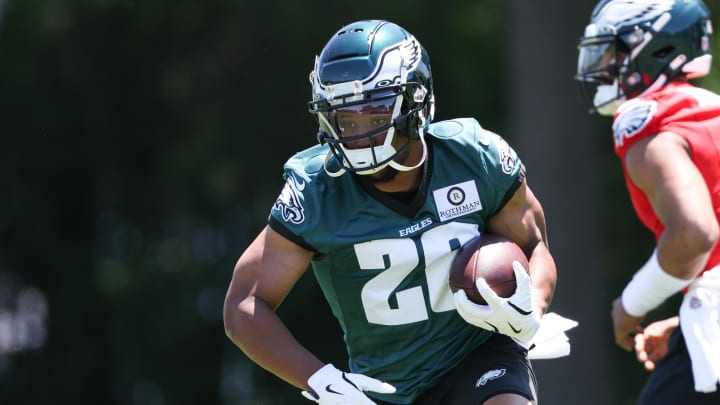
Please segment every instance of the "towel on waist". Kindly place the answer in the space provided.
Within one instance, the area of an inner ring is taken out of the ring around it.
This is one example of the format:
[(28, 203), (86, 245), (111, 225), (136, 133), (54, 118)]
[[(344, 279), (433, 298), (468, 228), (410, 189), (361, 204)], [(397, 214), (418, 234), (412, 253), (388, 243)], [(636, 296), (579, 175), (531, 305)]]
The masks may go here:
[(680, 325), (691, 360), (694, 381), (695, 391), (706, 393), (716, 391), (718, 382), (720, 382), (720, 267), (716, 267), (705, 272), (690, 284), (680, 307)]

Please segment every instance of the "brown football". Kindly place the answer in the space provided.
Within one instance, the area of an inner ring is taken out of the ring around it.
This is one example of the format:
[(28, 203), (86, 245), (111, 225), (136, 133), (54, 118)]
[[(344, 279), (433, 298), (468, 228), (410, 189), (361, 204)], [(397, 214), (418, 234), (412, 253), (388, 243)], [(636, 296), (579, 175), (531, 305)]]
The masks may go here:
[(521, 248), (516, 244), (508, 239), (499, 235), (491, 234), (483, 234), (466, 243), (458, 252), (451, 265), (449, 276), (449, 284), (453, 292), (463, 288), (469, 299), (476, 303), (486, 305), (486, 301), (481, 297), (475, 286), (475, 282), (479, 277), (483, 277), (491, 288), (501, 297), (507, 298), (515, 292), (516, 282), (512, 265), (513, 261), (518, 260), (525, 269), (529, 269), (528, 260)]

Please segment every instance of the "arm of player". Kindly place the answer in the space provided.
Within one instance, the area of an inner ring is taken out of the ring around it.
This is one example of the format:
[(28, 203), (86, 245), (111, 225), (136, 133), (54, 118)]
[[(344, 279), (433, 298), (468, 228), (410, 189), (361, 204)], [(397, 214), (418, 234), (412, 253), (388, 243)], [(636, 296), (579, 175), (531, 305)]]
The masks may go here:
[(226, 334), (248, 357), (262, 367), (300, 389), (310, 389), (307, 380), (311, 375), (324, 366), (323, 362), (297, 342), (285, 325), (274, 312), (309, 265), (313, 253), (301, 248), (278, 234), (267, 226), (257, 237), (240, 257), (235, 267), (227, 293), (224, 306), (224, 321)]
[(544, 212), (541, 204), (524, 180), (522, 184), (504, 207), (488, 221), (488, 231), (505, 236), (520, 246), (528, 257), (530, 281), (529, 287), (532, 291), (532, 308), (541, 317), (549, 308), (554, 294), (557, 277), (556, 265), (548, 247), (548, 242)]
[(259, 365), (291, 384), (304, 390), (302, 394), (307, 398), (325, 405), (341, 404), (356, 405), (369, 405), (374, 404), (362, 391), (373, 391), (390, 394), (395, 391), (394, 387), (363, 375), (340, 372), (333, 365), (323, 363), (299, 343), (274, 312), (309, 265), (313, 253), (301, 248), (278, 234), (267, 226), (251, 244), (237, 262), (226, 297), (224, 308), (224, 319), (226, 334), (247, 356)]
[(689, 147), (681, 137), (669, 132), (664, 132), (657, 135), (639, 140), (629, 148), (625, 160), (626, 169), (630, 178), (647, 196), (655, 213), (665, 226), (657, 247), (659, 262), (665, 272), (676, 278), (691, 280), (702, 271), (712, 250), (717, 242), (720, 231), (715, 215), (709, 190), (701, 174), (691, 159)]
[(703, 178), (691, 158), (689, 147), (681, 137), (670, 132), (662, 133), (641, 139), (629, 148), (624, 160), (625, 167), (632, 182), (642, 190), (648, 198), (655, 213), (665, 226), (655, 251), (646, 265), (642, 267), (626, 287), (621, 297), (616, 300), (611, 313), (616, 343), (626, 350), (631, 350), (634, 343), (633, 335), (638, 332), (647, 312), (657, 307), (665, 300), (691, 282), (703, 269), (720, 233), (714, 212), (709, 192)]
[[(464, 292), (455, 292), (455, 299), (459, 314), (470, 323), (489, 330), (493, 330), (514, 337), (527, 343), (538, 330), (541, 317), (549, 308), (554, 292), (557, 276), (554, 260), (548, 249), (544, 212), (540, 203), (527, 185), (525, 180), (502, 209), (488, 221), (488, 232), (503, 235), (520, 246), (528, 257), (529, 269), (524, 269), (518, 264), (513, 264), (517, 284), (515, 293), (507, 299), (500, 298), (487, 288), (483, 280), (478, 282), (477, 288), (491, 305), (478, 305), (468, 300)], [(488, 320), (494, 317), (494, 321), (489, 321), (493, 326), (488, 325)]]

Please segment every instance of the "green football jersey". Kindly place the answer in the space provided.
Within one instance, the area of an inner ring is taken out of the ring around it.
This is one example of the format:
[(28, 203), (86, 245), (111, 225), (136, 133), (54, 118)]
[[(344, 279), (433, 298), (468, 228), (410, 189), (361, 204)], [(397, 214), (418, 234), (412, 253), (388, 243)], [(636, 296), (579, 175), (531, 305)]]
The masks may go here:
[(500, 136), (485, 130), (473, 119), (458, 119), (432, 123), (425, 136), (430, 151), (420, 189), (410, 201), (402, 202), (365, 184), (361, 176), (348, 173), (338, 177), (331, 177), (322, 169), (329, 147), (318, 145), (305, 150), (290, 158), (285, 165), (286, 184), (271, 211), (270, 224), (275, 230), (304, 247), (316, 252), (312, 267), (323, 293), (342, 328), (349, 358), (349, 370), (388, 382), (397, 388), (396, 394), (385, 395), (369, 392), (370, 396), (393, 403), (408, 404), (436, 383), (466, 356), (490, 337), (490, 333), (467, 323), (456, 313), (452, 293), (448, 284), (449, 267), (458, 249), (471, 239), (483, 233), (489, 218), (503, 207), (524, 179), (524, 169), (516, 153)]

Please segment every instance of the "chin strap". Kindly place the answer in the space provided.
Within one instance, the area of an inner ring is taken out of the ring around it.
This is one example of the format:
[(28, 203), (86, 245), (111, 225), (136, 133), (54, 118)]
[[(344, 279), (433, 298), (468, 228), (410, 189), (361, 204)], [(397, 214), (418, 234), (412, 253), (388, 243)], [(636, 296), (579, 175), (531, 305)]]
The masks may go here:
[(328, 162), (334, 157), (332, 151), (328, 151), (323, 164), (324, 170), (329, 176), (334, 178), (339, 177), (347, 171), (340, 165), (340, 167), (337, 171), (333, 172), (329, 170), (328, 166)]
[(421, 143), (423, 149), (423, 153), (418, 163), (412, 166), (406, 166), (399, 163), (393, 160), (389, 161), (387, 165), (397, 170), (402, 171), (410, 171), (419, 167), (426, 161), (427, 155), (427, 145), (424, 137), (424, 133), (423, 129), (420, 129), (419, 134), (419, 139)]

